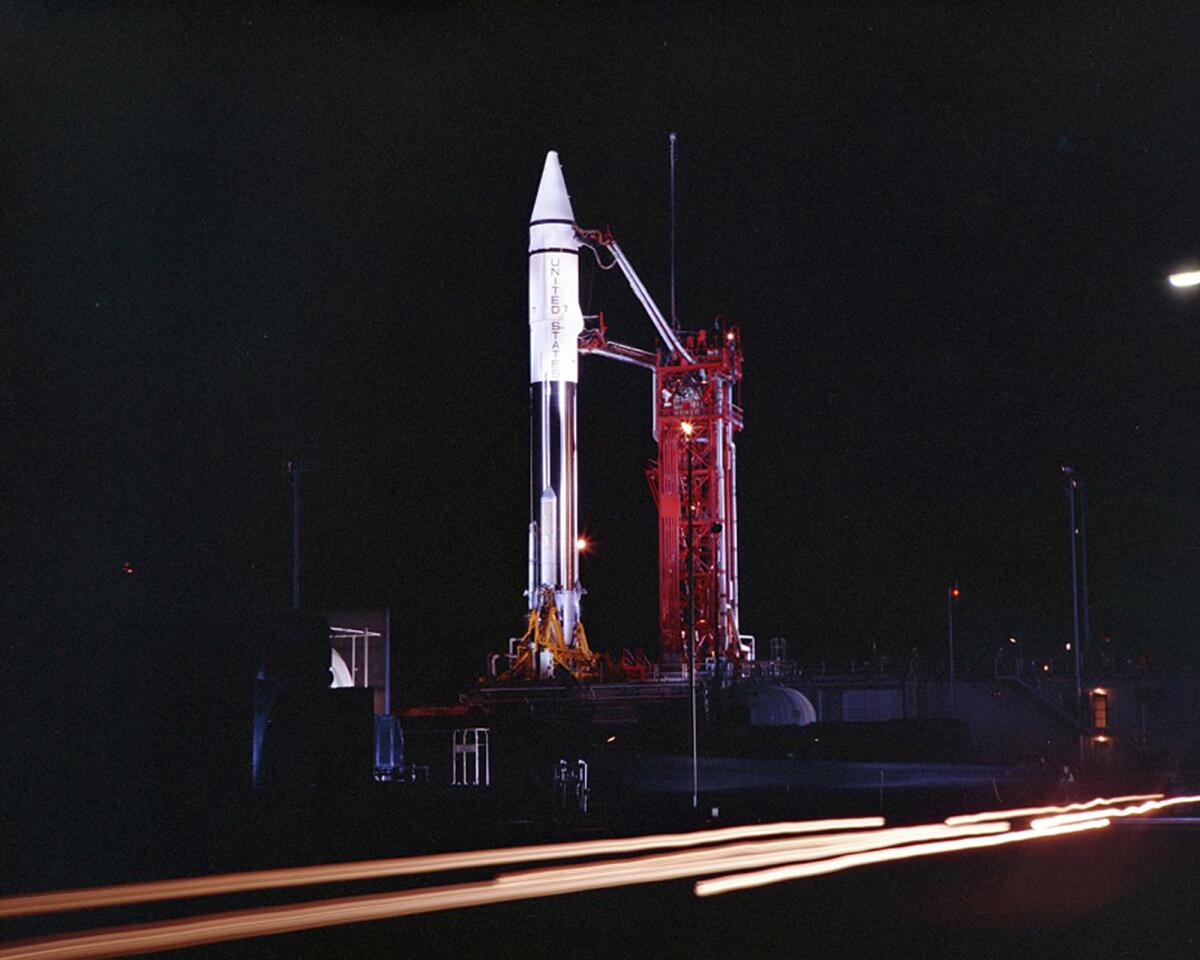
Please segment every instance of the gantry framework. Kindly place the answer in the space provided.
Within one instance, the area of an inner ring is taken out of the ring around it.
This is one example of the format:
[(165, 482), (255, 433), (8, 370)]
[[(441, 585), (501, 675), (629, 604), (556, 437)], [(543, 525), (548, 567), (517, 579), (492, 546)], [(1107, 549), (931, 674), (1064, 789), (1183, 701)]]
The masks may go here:
[[(597, 326), (585, 329), (579, 340), (580, 351), (635, 364), (654, 372), (653, 432), (659, 455), (646, 471), (658, 513), (659, 541), (659, 618), (663, 668), (669, 670), (688, 661), (688, 633), (693, 635), (698, 659), (753, 660), (753, 640), (740, 634), (738, 590), (738, 534), (735, 436), (743, 429), (743, 414), (737, 402), (742, 374), (742, 348), (739, 330), (719, 317), (710, 331), (682, 332), (666, 321), (609, 230), (577, 230), (577, 235), (597, 252), (597, 261), (604, 270), (619, 266), (652, 322), (662, 343), (655, 353), (608, 341), (602, 315)], [(608, 265), (600, 260), (599, 247), (613, 256)]]
[(735, 435), (743, 428), (742, 410), (735, 401), (742, 373), (742, 355), (738, 330), (719, 320), (713, 330), (686, 334), (685, 344), (689, 358), (673, 355), (662, 358), (655, 369), (655, 426), (660, 456), (646, 471), (659, 515), (659, 618), (664, 666), (687, 657), (687, 636), (694, 634), (697, 659), (740, 661), (751, 655), (739, 630)]

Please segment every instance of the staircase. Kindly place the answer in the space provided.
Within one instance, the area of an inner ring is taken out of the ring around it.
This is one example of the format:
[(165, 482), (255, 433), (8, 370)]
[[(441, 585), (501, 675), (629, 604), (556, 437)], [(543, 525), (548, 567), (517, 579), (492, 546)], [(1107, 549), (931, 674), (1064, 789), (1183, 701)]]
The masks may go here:
[(1078, 733), (1086, 735), (1092, 732), (1080, 719), (1058, 702), (1045, 695), (1038, 687), (1030, 683), (1020, 676), (1013, 674), (997, 674), (997, 680), (1014, 685), (1019, 688), (1036, 703), (1053, 714), (1068, 725)]

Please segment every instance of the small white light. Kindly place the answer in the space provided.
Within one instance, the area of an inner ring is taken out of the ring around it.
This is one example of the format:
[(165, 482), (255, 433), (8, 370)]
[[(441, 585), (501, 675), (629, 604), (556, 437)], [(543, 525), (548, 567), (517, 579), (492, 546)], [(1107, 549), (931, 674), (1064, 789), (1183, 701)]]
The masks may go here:
[(1169, 275), (1169, 283), (1173, 286), (1178, 288), (1195, 286), (1200, 285), (1200, 271), (1186, 271)]

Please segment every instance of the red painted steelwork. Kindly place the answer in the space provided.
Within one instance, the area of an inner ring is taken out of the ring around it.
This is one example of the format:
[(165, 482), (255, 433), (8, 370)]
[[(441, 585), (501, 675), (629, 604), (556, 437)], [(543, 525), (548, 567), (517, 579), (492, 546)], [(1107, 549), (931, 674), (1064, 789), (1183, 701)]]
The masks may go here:
[[(735, 402), (742, 373), (742, 353), (739, 332), (719, 318), (713, 329), (684, 335), (685, 345), (696, 361), (690, 364), (675, 356), (661, 356), (655, 371), (656, 423), (660, 457), (646, 470), (659, 517), (659, 617), (664, 669), (687, 662), (688, 597), (693, 592), (697, 656), (700, 661), (717, 656), (737, 662), (749, 653), (740, 640), (738, 613), (736, 480), (735, 436), (743, 427), (742, 411)], [(688, 523), (692, 524), (693, 576), (688, 583)], [(689, 446), (691, 453), (691, 491), (688, 495)], [(683, 424), (690, 424), (691, 436), (687, 436)]]

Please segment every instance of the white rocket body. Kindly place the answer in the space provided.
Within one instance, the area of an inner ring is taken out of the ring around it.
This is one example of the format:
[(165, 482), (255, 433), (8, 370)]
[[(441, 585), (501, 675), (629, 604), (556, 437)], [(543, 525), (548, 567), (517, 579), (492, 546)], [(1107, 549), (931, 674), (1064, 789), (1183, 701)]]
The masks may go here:
[[(578, 340), (583, 324), (578, 294), (578, 242), (574, 228), (574, 217), (556, 152), (548, 154), (530, 220), (529, 272), (530, 373), (531, 389), (531, 441), (529, 609), (538, 607), (543, 588), (552, 587), (567, 645), (574, 645), (575, 626), (579, 621), (581, 589), (578, 580), (578, 476), (576, 442), (576, 391), (578, 379)], [(548, 660), (538, 666), (542, 675), (550, 674), (552, 667)]]

